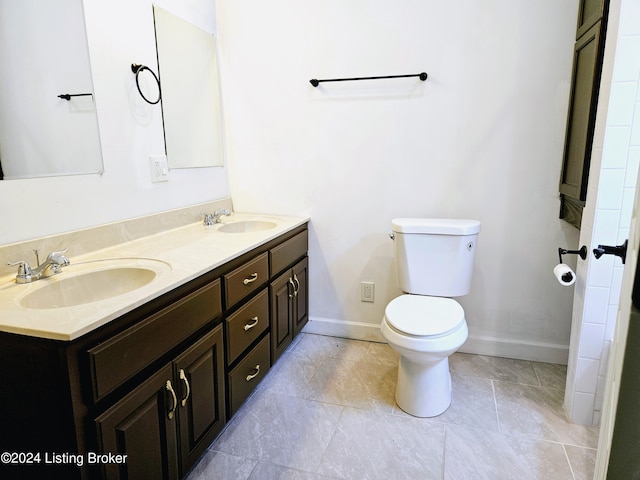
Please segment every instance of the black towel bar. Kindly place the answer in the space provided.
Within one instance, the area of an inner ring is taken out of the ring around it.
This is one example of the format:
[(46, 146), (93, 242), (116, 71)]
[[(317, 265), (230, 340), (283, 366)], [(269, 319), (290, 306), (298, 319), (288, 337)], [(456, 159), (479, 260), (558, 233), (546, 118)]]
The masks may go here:
[(81, 94), (64, 94), (58, 95), (58, 99), (59, 98), (69, 101), (71, 100), (71, 97), (87, 96), (91, 96), (94, 94), (90, 93), (85, 93)]
[(425, 81), (428, 77), (427, 73), (423, 72), (417, 74), (396, 75), (388, 76), (359, 77), (353, 78), (324, 79), (319, 80), (317, 79), (311, 79), (310, 82), (315, 88), (322, 82), (328, 82), (351, 81), (367, 80), (386, 79), (396, 78), (419, 77), (421, 81)]

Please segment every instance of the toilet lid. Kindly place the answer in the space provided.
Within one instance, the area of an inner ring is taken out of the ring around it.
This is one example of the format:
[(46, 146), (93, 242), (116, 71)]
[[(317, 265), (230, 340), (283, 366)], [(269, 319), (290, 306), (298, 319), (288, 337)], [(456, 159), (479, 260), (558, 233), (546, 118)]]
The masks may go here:
[(396, 329), (407, 334), (417, 336), (431, 336), (443, 334), (458, 327), (464, 320), (464, 310), (456, 301), (450, 298), (434, 297), (415, 295), (403, 295), (391, 301), (386, 307), (385, 314), (387, 321)]

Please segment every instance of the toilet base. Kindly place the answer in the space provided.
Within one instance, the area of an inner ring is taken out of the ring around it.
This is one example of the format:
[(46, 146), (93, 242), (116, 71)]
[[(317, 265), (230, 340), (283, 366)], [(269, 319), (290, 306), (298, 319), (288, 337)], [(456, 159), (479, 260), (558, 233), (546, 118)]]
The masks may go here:
[(412, 361), (401, 355), (398, 370), (398, 377), (395, 398), (398, 405), (403, 411), (417, 417), (433, 417), (445, 413), (451, 402), (451, 378), (449, 367), (448, 356), (435, 362), (417, 363)]

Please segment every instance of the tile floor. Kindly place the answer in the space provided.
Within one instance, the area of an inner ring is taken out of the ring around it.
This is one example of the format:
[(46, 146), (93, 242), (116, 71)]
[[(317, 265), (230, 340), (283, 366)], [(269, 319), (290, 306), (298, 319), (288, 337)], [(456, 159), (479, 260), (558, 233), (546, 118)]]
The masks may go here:
[(442, 415), (429, 419), (414, 418), (395, 406), (394, 395), (398, 354), (384, 344), (301, 333), (190, 473), (188, 480), (233, 480), (408, 479), (487, 480), (507, 479), (584, 480), (592, 478), (599, 430), (568, 424), (562, 406), (566, 367), (557, 365), (458, 353), (449, 358), (454, 387), (451, 407)]

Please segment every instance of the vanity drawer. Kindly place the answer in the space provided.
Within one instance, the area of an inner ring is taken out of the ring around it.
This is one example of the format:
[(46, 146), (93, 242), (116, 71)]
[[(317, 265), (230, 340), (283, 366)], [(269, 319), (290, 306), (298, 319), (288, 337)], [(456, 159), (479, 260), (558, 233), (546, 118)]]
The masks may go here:
[(270, 368), (270, 336), (267, 334), (264, 339), (250, 351), (247, 355), (229, 374), (229, 385), (230, 415), (233, 416), (238, 409), (259, 383), (268, 372)]
[(266, 252), (224, 276), (226, 291), (226, 308), (230, 308), (241, 299), (260, 288), (269, 279), (268, 253)]
[(228, 364), (230, 364), (255, 340), (269, 327), (269, 300), (267, 288), (265, 289), (234, 314), (227, 319), (227, 346)]
[(300, 258), (305, 255), (308, 249), (308, 231), (306, 230), (270, 250), (271, 262), (271, 272), (274, 277), (276, 275)]
[(211, 283), (182, 298), (174, 303), (97, 346), (88, 350), (94, 399), (98, 400), (169, 351), (216, 317), (222, 313), (221, 300), (220, 279)]

